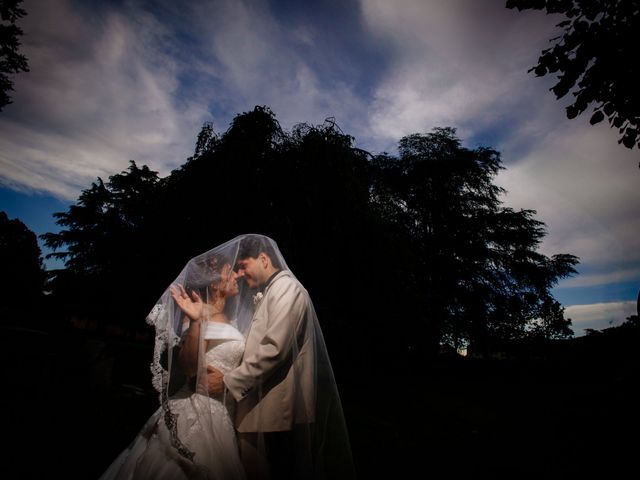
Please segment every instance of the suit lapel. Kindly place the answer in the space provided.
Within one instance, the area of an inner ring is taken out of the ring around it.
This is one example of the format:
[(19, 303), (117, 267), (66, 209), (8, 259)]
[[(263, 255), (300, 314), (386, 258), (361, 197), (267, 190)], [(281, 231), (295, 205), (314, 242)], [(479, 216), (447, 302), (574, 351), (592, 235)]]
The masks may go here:
[[(250, 325), (246, 335), (246, 339), (249, 340), (258, 312), (263, 309), (266, 302), (270, 287), (275, 283), (275, 281), (283, 276), (288, 276), (289, 274), (287, 270), (282, 270), (273, 276), (263, 291), (264, 296), (256, 307), (255, 311), (254, 311)], [(246, 346), (245, 348), (245, 354), (247, 351)]]

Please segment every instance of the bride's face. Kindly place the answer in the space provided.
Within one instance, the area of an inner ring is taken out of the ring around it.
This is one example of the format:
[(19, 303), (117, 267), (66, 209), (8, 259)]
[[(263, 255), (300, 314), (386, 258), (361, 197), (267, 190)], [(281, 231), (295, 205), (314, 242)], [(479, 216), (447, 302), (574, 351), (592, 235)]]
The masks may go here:
[(237, 295), (239, 292), (239, 288), (237, 280), (238, 275), (232, 268), (230, 264), (225, 264), (222, 269), (220, 273), (221, 279), (217, 286), (218, 291), (226, 297), (231, 297)]

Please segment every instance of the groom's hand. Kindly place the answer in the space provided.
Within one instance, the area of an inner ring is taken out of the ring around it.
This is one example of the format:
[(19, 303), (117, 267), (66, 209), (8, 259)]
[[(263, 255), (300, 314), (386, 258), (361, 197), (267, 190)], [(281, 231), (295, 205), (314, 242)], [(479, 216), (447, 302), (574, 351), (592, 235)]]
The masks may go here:
[(223, 373), (218, 370), (214, 367), (210, 365), (207, 365), (208, 392), (210, 396), (219, 395), (223, 392), (224, 388), (223, 377)]

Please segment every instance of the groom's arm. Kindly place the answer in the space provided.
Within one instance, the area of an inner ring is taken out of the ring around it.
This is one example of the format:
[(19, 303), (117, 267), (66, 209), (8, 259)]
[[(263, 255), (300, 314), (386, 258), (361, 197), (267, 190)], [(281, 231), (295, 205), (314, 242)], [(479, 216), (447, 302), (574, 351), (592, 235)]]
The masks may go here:
[(292, 343), (296, 327), (305, 314), (308, 304), (308, 296), (304, 290), (298, 282), (289, 277), (283, 277), (273, 283), (264, 299), (267, 303), (265, 320), (268, 325), (262, 337), (253, 351), (246, 354), (241, 364), (235, 369), (224, 376), (224, 383), (236, 400), (240, 401), (261, 383), (265, 382), (283, 363), (291, 361), (292, 349)]

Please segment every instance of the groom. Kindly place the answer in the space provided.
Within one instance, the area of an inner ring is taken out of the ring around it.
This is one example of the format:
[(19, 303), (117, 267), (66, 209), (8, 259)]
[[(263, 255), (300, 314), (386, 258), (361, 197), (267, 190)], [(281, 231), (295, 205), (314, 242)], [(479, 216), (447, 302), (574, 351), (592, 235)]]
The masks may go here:
[(307, 324), (307, 313), (311, 305), (307, 291), (288, 270), (284, 270), (274, 249), (268, 238), (256, 235), (246, 237), (241, 243), (237, 261), (238, 277), (243, 277), (248, 286), (259, 291), (254, 298), (256, 307), (246, 341), (245, 351), (240, 366), (223, 376), (220, 371), (209, 369), (209, 394), (219, 394), (226, 388), (237, 401), (235, 424), (237, 430), (241, 457), (249, 479), (266, 478), (274, 480), (293, 478), (309, 471), (311, 464), (307, 454), (302, 461), (293, 454), (307, 434), (299, 435), (300, 431), (308, 431), (315, 415), (314, 357), (313, 326)]

